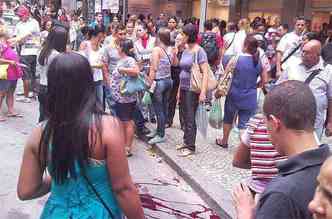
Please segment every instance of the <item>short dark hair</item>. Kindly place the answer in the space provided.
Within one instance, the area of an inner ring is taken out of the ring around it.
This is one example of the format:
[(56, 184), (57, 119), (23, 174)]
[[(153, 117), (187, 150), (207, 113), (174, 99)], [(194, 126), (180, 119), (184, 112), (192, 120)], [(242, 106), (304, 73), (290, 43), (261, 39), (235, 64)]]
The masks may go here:
[(195, 43), (197, 39), (197, 36), (198, 32), (194, 24), (188, 23), (190, 24), (186, 24), (183, 28), (183, 33), (188, 36), (188, 42), (186, 43)]
[(283, 28), (289, 30), (289, 25), (286, 23), (285, 23), (281, 25)]
[(102, 27), (97, 26), (93, 27), (89, 27), (89, 29), (88, 34), (90, 40), (92, 37), (96, 37), (99, 33), (105, 33), (105, 29)]
[(171, 44), (170, 30), (167, 28), (160, 28), (160, 30), (158, 32), (158, 37), (161, 42), (167, 46), (170, 46)]
[(309, 131), (313, 131), (314, 129), (316, 114), (316, 103), (315, 98), (309, 86), (299, 81), (292, 80), (281, 83), (269, 92), (265, 98), (263, 110), (268, 119), (270, 115), (273, 115), (280, 119), (287, 128), (294, 130)]
[(115, 31), (117, 33), (120, 31), (125, 31), (126, 30), (126, 26), (122, 24), (118, 24), (115, 28), (114, 32)]
[(211, 31), (213, 28), (213, 24), (212, 20), (206, 20), (204, 23), (204, 28), (209, 31)]
[(233, 31), (236, 32), (237, 30), (237, 24), (233, 22), (229, 22), (228, 25), (228, 27), (229, 31)]
[(296, 21), (300, 20), (307, 21), (304, 16), (297, 16), (295, 20)]

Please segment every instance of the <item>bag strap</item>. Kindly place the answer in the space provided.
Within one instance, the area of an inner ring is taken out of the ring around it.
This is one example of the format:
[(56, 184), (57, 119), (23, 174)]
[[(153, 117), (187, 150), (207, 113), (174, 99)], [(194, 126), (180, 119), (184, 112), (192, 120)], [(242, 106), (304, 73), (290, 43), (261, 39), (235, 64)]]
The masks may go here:
[(170, 63), (171, 66), (172, 64), (171, 60), (167, 52), (164, 48), (160, 47), (164, 52), (166, 55)]
[(99, 200), (102, 204), (109, 214), (110, 218), (113, 219), (114, 217), (114, 216), (111, 210), (107, 205), (95, 188), (89, 179), (86, 175), (84, 171), (81, 171), (82, 174), (84, 178), (95, 194)]
[(281, 62), (281, 64), (284, 64), (291, 56), (295, 54), (302, 45), (302, 43), (301, 43), (295, 47)]
[(321, 69), (317, 69), (316, 71), (315, 69), (305, 81), (304, 83), (306, 84), (310, 84), (310, 83), (315, 77), (316, 76), (321, 72)]
[(233, 75), (234, 75), (236, 66), (239, 58), (239, 55), (234, 55), (236, 56), (232, 56), (232, 57), (227, 64), (226, 69), (225, 67), (225, 72), (229, 72)]
[(234, 34), (233, 38), (231, 42), (227, 48), (224, 49), (227, 50), (230, 48), (234, 41), (236, 35), (235, 31)]

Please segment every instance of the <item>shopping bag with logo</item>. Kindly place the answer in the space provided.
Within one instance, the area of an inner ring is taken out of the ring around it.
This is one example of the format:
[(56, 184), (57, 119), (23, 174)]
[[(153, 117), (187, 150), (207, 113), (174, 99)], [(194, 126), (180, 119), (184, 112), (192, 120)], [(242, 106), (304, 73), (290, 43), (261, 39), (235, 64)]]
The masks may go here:
[(222, 128), (223, 120), (223, 113), (221, 105), (221, 100), (220, 99), (216, 99), (213, 103), (212, 107), (209, 113), (209, 122), (210, 126), (216, 129), (220, 129)]
[(208, 121), (208, 117), (206, 109), (204, 104), (199, 104), (198, 109), (197, 107), (196, 115), (195, 119), (197, 128), (198, 130), (205, 139), (207, 136)]

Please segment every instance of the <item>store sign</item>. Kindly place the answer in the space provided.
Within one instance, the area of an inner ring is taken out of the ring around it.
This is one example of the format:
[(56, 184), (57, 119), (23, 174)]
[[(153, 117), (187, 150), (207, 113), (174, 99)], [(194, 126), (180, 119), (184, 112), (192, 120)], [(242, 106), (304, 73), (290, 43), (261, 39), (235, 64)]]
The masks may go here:
[(220, 6), (229, 6), (230, 4), (229, 0), (208, 0), (208, 3), (218, 4)]
[(103, 9), (108, 9), (112, 12), (111, 13), (115, 14), (119, 12), (120, 5), (119, 0), (103, 0)]
[(101, 0), (95, 0), (95, 12), (101, 12)]

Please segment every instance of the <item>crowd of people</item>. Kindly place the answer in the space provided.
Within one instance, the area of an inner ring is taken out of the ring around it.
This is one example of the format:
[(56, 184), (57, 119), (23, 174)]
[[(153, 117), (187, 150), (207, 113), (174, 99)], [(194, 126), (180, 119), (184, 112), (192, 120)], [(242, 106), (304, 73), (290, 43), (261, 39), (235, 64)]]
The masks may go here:
[[(19, 19), (12, 33), (6, 20), (0, 20), (0, 108), (5, 98), (9, 113), (0, 117), (0, 122), (6, 122), (7, 117), (23, 117), (14, 108), (17, 80), (23, 79), (24, 94), (16, 100), (28, 104), (36, 97), (39, 102), (39, 125), (33, 130), (25, 148), (18, 186), (18, 197), (23, 200), (36, 198), (52, 192), (40, 218), (120, 218), (124, 216), (135, 219), (144, 218), (142, 206), (129, 173), (127, 157), (133, 156), (133, 141), (135, 135), (150, 145), (167, 142), (166, 135), (167, 129), (173, 126), (178, 105), (179, 121), (183, 135), (183, 143), (173, 146), (181, 157), (195, 156), (198, 125), (197, 114), (202, 109), (206, 112), (215, 107), (222, 107), (222, 137), (215, 139), (216, 145), (224, 149), (230, 147), (229, 137), (233, 126), (239, 129), (239, 144), (234, 155), (233, 166), (251, 170), (251, 177), (233, 190), (233, 197), (238, 218), (332, 218), (332, 164), (328, 145), (319, 143), (323, 136), (332, 136), (332, 24), (323, 24), (321, 32), (310, 32), (310, 22), (303, 17), (297, 17), (294, 24), (281, 24), (278, 17), (266, 19), (258, 17), (251, 21), (245, 17), (236, 23), (212, 19), (204, 22), (204, 31), (199, 32), (199, 20), (194, 18), (184, 20), (162, 14), (154, 21), (153, 16), (130, 15), (123, 24), (115, 15), (112, 21), (106, 23), (102, 13), (96, 13), (94, 21), (88, 22), (77, 11), (68, 16), (64, 10), (54, 11), (48, 10), (40, 16), (25, 4), (13, 8), (14, 17)], [(149, 130), (145, 125), (150, 122), (157, 125), (155, 130)], [(222, 106), (213, 104), (224, 99)], [(257, 98), (261, 92), (265, 98)]]

